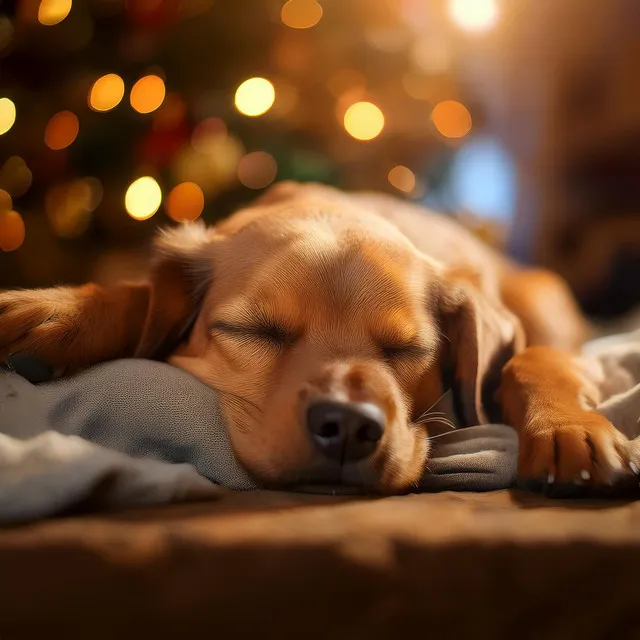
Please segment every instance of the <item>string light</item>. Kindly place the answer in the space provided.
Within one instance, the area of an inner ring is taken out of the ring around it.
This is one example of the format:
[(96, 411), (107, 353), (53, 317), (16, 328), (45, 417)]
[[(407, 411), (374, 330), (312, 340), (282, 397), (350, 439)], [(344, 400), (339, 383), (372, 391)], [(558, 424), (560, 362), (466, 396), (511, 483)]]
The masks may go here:
[(278, 168), (275, 160), (271, 154), (263, 151), (257, 151), (246, 154), (241, 160), (238, 166), (238, 180), (245, 186), (253, 190), (265, 188), (275, 180)]
[(0, 99), (0, 135), (7, 133), (14, 125), (16, 118), (16, 108), (14, 102), (8, 98), (4, 97)]
[(159, 209), (162, 199), (162, 193), (160, 187), (155, 179), (149, 176), (144, 176), (134, 181), (128, 188), (125, 197), (125, 207), (129, 215), (133, 218), (140, 221), (151, 218)]
[(69, 111), (65, 110), (57, 113), (49, 120), (45, 130), (44, 140), (46, 145), (53, 150), (60, 150), (65, 148), (72, 144), (78, 135), (79, 129), (79, 124), (77, 116)]
[(130, 94), (130, 102), (133, 109), (138, 112), (144, 114), (151, 113), (160, 107), (164, 100), (166, 91), (164, 81), (158, 75), (148, 75), (139, 79), (132, 88)]
[(9, 252), (14, 251), (21, 247), (25, 240), (26, 232), (24, 221), (21, 215), (17, 212), (13, 210), (0, 211), (0, 249), (5, 252)]
[(497, 22), (499, 13), (496, 0), (449, 0), (449, 13), (454, 23), (461, 28), (467, 31), (476, 32), (489, 31)]
[(315, 0), (289, 0), (284, 5), (281, 11), (281, 17), (282, 21), (286, 26), (297, 29), (307, 29), (316, 25), (321, 19), (323, 15), (323, 10), (321, 5)]
[(235, 105), (239, 112), (246, 116), (253, 117), (259, 116), (267, 112), (272, 106), (275, 100), (275, 90), (273, 85), (269, 80), (259, 77), (254, 77), (243, 82), (238, 88), (235, 94)]
[(170, 218), (177, 222), (195, 220), (201, 215), (204, 208), (204, 196), (202, 191), (198, 185), (192, 182), (184, 182), (173, 188), (169, 194), (166, 203), (167, 212)]
[(416, 175), (408, 168), (405, 166), (399, 165), (392, 168), (389, 173), (388, 176), (389, 183), (398, 190), (405, 193), (410, 193), (416, 188)]
[(372, 103), (364, 101), (355, 103), (348, 108), (344, 116), (344, 126), (347, 132), (353, 137), (359, 140), (366, 141), (373, 139), (381, 133), (384, 127), (385, 122), (383, 113), (377, 106)]
[(105, 112), (114, 109), (121, 101), (124, 95), (125, 86), (121, 77), (116, 74), (107, 74), (97, 79), (91, 88), (89, 94), (89, 106), (94, 110), (100, 112)]
[(461, 138), (468, 134), (472, 127), (472, 119), (470, 114), (466, 107), (459, 102), (452, 100), (448, 100), (438, 103), (434, 108), (432, 114), (432, 120), (439, 133), (445, 137), (450, 138)]
[(42, 0), (39, 6), (37, 16), (38, 20), (42, 25), (49, 26), (55, 25), (63, 21), (70, 13), (72, 6), (72, 0)]

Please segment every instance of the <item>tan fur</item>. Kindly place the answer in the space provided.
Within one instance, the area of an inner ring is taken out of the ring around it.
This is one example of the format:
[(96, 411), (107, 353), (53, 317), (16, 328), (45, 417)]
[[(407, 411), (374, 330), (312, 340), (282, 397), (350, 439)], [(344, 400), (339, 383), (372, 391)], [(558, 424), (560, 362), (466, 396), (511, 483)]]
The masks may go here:
[[(428, 454), (428, 434), (421, 420), (443, 393), (443, 373), (451, 369), (465, 424), (487, 421), (496, 391), (506, 417), (519, 430), (525, 447), (520, 469), (539, 478), (559, 456), (547, 442), (562, 433), (564, 467), (553, 472), (563, 479), (588, 462), (583, 456), (585, 427), (602, 458), (597, 471), (590, 466), (592, 482), (608, 482), (623, 466), (621, 446), (612, 447), (611, 425), (578, 403), (586, 385), (568, 352), (525, 349), (526, 340), (570, 348), (580, 342), (584, 325), (567, 290), (552, 277), (520, 270), (447, 218), (385, 196), (367, 194), (349, 195), (323, 186), (282, 183), (255, 203), (212, 229), (190, 224), (165, 233), (159, 240), (148, 283), (106, 290), (94, 287), (0, 294), (0, 357), (20, 351), (38, 354), (61, 370), (71, 371), (106, 359), (127, 356), (166, 358), (218, 390), (237, 457), (264, 486), (344, 482), (387, 493), (405, 491), (421, 476)], [(319, 455), (303, 426), (304, 409), (315, 398), (329, 396), (333, 399), (374, 403), (384, 411), (388, 424), (378, 450), (367, 459), (342, 466)], [(546, 319), (556, 317), (559, 310), (564, 314), (562, 329), (555, 334)], [(385, 348), (410, 346), (410, 350), (385, 359)], [(547, 377), (546, 367), (553, 366), (555, 378)]]

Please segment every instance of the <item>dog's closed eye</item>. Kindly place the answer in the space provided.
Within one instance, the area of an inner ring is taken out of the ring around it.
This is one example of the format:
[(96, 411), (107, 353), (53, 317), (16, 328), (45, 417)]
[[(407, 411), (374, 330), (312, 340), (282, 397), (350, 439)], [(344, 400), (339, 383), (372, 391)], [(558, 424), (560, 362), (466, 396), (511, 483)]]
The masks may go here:
[(389, 361), (393, 361), (401, 359), (418, 358), (423, 358), (433, 353), (433, 350), (424, 345), (417, 343), (407, 343), (405, 344), (382, 344), (380, 348), (385, 359)]
[(297, 333), (288, 330), (282, 326), (272, 322), (258, 323), (252, 325), (236, 323), (220, 320), (215, 322), (211, 326), (210, 331), (211, 335), (220, 334), (244, 341), (250, 340), (255, 341), (260, 341), (266, 344), (278, 347), (290, 346), (297, 339)]

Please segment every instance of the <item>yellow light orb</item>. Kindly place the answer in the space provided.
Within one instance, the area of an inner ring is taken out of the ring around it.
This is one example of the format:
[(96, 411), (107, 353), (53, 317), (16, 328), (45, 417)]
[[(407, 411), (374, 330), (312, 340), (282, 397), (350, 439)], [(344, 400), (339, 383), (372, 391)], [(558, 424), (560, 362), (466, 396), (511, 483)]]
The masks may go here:
[(12, 100), (5, 97), (0, 99), (0, 135), (7, 133), (11, 129), (15, 122), (16, 118), (16, 107)]
[(100, 112), (105, 112), (114, 109), (121, 101), (124, 95), (125, 85), (121, 77), (116, 74), (107, 74), (97, 79), (90, 90), (88, 102), (90, 107), (94, 110)]
[(131, 90), (130, 97), (130, 102), (133, 109), (138, 112), (144, 114), (151, 113), (160, 107), (164, 100), (166, 91), (164, 81), (158, 75), (148, 75), (139, 79), (134, 85)]
[(178, 222), (195, 220), (201, 215), (204, 208), (204, 196), (202, 191), (198, 185), (192, 182), (184, 182), (173, 188), (168, 197), (166, 203), (166, 207), (169, 217)]
[(353, 137), (359, 140), (366, 141), (373, 139), (381, 133), (384, 127), (385, 122), (383, 113), (377, 106), (369, 102), (357, 102), (349, 107), (344, 116), (344, 126), (347, 132)]
[(261, 151), (257, 151), (246, 154), (241, 160), (238, 166), (238, 180), (245, 186), (251, 189), (261, 189), (266, 187), (274, 181), (276, 177), (278, 168), (275, 160), (271, 154)]
[(148, 176), (136, 179), (127, 190), (125, 198), (125, 207), (129, 215), (133, 218), (140, 221), (151, 218), (159, 209), (162, 199), (162, 192), (156, 180)]
[(470, 114), (466, 107), (459, 102), (452, 100), (448, 100), (438, 103), (434, 108), (432, 114), (432, 120), (439, 133), (445, 137), (450, 138), (461, 138), (468, 134), (472, 127), (472, 119)]
[(315, 26), (321, 19), (323, 15), (323, 10), (321, 5), (315, 0), (289, 0), (284, 5), (281, 11), (281, 18), (283, 23), (287, 26), (297, 29), (306, 29)]
[(0, 249), (5, 252), (10, 252), (19, 248), (24, 242), (26, 233), (24, 221), (21, 215), (17, 212), (13, 210), (0, 211)]
[(65, 148), (72, 144), (78, 135), (79, 129), (79, 125), (78, 118), (71, 112), (66, 110), (57, 113), (51, 118), (46, 126), (44, 140), (46, 145), (53, 150), (60, 150)]
[(489, 31), (497, 22), (499, 13), (496, 0), (449, 0), (449, 13), (454, 23), (461, 28), (467, 31), (476, 32)]
[(42, 0), (39, 6), (37, 16), (40, 23), (46, 26), (53, 26), (63, 21), (70, 13), (72, 6), (72, 0)]
[(269, 80), (259, 77), (254, 77), (243, 82), (238, 88), (235, 94), (235, 105), (239, 112), (246, 116), (253, 117), (259, 116), (267, 112), (272, 106), (275, 100), (275, 90), (273, 85)]
[(405, 166), (399, 165), (392, 168), (389, 173), (388, 176), (389, 183), (397, 189), (405, 193), (410, 193), (415, 189), (416, 183), (416, 175), (408, 168)]

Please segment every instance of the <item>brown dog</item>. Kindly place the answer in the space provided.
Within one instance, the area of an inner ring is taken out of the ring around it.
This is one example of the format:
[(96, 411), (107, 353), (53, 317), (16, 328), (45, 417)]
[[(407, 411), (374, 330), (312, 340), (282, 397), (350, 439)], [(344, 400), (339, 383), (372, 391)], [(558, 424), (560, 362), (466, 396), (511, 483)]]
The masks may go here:
[(15, 352), (35, 354), (66, 374), (98, 362), (121, 357), (164, 358), (218, 390), (237, 458), (265, 486), (343, 483), (385, 493), (407, 491), (421, 476), (430, 451), (424, 420), (445, 390), (452, 386), (464, 424), (471, 425), (502, 418), (520, 431), (520, 475), (549, 484), (607, 485), (628, 474), (626, 440), (593, 408), (599, 399), (597, 390), (583, 375), (571, 351), (585, 338), (585, 326), (565, 285), (549, 273), (523, 271), (485, 246), (451, 220), (386, 196), (348, 195), (323, 186), (280, 183), (253, 205), (211, 229), (194, 223), (168, 231), (159, 240), (148, 283), (0, 293), (0, 360)]

